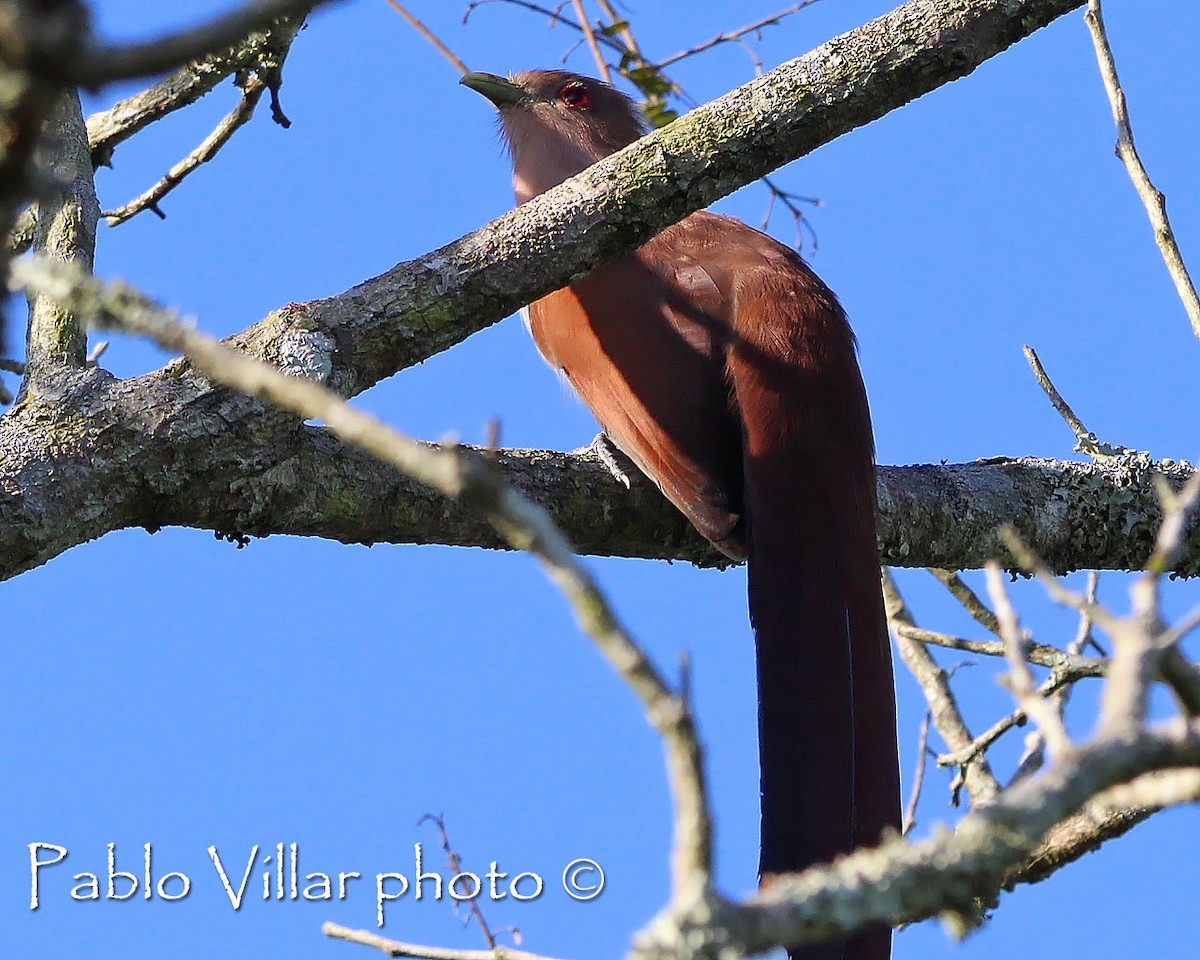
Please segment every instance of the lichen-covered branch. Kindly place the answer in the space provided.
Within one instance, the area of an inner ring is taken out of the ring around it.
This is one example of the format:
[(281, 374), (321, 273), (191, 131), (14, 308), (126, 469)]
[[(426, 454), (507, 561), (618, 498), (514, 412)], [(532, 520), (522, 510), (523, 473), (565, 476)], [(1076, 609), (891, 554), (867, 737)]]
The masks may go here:
[[(320, 368), (324, 382), (348, 396), (465, 338), (601, 260), (630, 248), (672, 221), (779, 164), (970, 70), (979, 62), (1079, 3), (1068, 0), (1026, 0), (1018, 3), (915, 0), (718, 100), (461, 240), (332, 298), (280, 309), (230, 341), (240, 350), (283, 367)], [(429, 497), (285, 416), (210, 385), (183, 362), (123, 383), (93, 369), (60, 376), (53, 406), (25, 405), (0, 421), (0, 575), (12, 576), (94, 536), (122, 527), (185, 524), (237, 534), (293, 533), (359, 541), (497, 544), (494, 535), (449, 506), (430, 509)], [(885, 563), (975, 568), (1000, 551), (995, 524), (1010, 519), (1053, 569), (1138, 567), (1148, 554), (1159, 515), (1149, 476), (1160, 468), (1178, 485), (1189, 469), (1143, 458), (1096, 466), (1025, 459), (880, 471), (881, 551)], [(504, 462), (534, 486), (582, 551), (720, 562), (643, 481), (627, 494), (582, 455), (513, 452)], [(1177, 567), (1185, 575), (1200, 572), (1200, 535), (1193, 529)]]
[[(58, 185), (54, 196), (43, 201), (33, 234), (33, 246), (41, 254), (91, 270), (94, 260), (99, 208), (93, 178), (93, 170), (80, 101), (76, 90), (67, 90), (60, 95), (47, 120), (37, 152), (38, 162), (44, 181)], [(29, 299), (29, 311), (25, 391), (35, 390), (46, 365), (59, 363), (81, 368), (86, 358), (86, 332), (73, 315), (52, 298), (33, 294)]]
[(166, 349), (181, 351), (209, 378), (304, 420), (321, 420), (335, 436), (483, 516), (508, 546), (532, 554), (569, 604), (580, 627), (639, 700), (647, 720), (663, 740), (674, 804), (673, 901), (707, 895), (712, 883), (712, 828), (702, 755), (687, 694), (673, 692), (649, 657), (622, 625), (614, 609), (547, 513), (513, 487), (486, 457), (456, 445), (445, 449), (414, 441), (366, 413), (355, 409), (323, 384), (321, 371), (282, 370), (230, 347), (180, 321), (175, 313), (160, 307), (126, 284), (100, 282), (74, 266), (36, 257), (13, 265), (12, 283), (34, 295), (54, 299), (70, 314), (88, 318), (92, 325), (147, 336)]
[[(0, 418), (0, 577), (10, 577), (114, 529), (179, 525), (249, 536), (288, 534), (360, 543), (434, 543), (499, 548), (501, 541), (481, 518), (343, 445), (328, 434), (211, 384), (178, 360), (162, 371), (122, 382), (98, 368), (58, 373), (50, 384), (56, 402), (29, 404)], [(1138, 568), (1150, 552), (1158, 513), (1149, 461), (1133, 471), (1089, 464), (1027, 459), (880, 469), (881, 552), (891, 565), (979, 567), (997, 547), (996, 526), (1015, 517), (1026, 539), (1057, 567)], [(615, 482), (595, 453), (510, 450), (497, 453), (498, 464), (525, 494), (547, 507), (578, 549), (591, 554), (684, 560), (703, 565), (721, 565), (721, 560), (644, 477), (631, 470), (631, 490)], [(325, 365), (318, 335), (281, 340), (284, 365), (300, 368)], [(1200, 573), (1200, 529), (1193, 528), (1177, 569), (1192, 576)], [(1131, 527), (1128, 538), (1113, 534), (1112, 525)], [(1163, 467), (1179, 482), (1183, 472), (1178, 466)]]
[[(644, 243), (671, 223), (831, 140), (961, 76), (1051, 20), (1081, 5), (1084, 0), (912, 0), (889, 14), (829, 42), (670, 124), (462, 239), (368, 281), (337, 298), (309, 303), (291, 316), (300, 330), (318, 329), (335, 340), (331, 386), (348, 396), (446, 349), (600, 264)], [(249, 329), (238, 343), (259, 355), (272, 355), (271, 337), (292, 332), (277, 325)]]
[[(86, 13), (78, 3), (36, 4), (26, 0), (0, 0), (0, 20), (5, 28), (0, 34), (0, 129), (5, 133), (0, 138), (0, 236), (8, 237), (18, 214), (35, 191), (30, 177), (32, 157), (44, 124), (65, 85), (43, 75), (38, 69), (53, 59), (68, 59), (76, 53), (85, 38)], [(0, 276), (7, 272), (7, 263), (15, 251), (10, 241), (0, 245)], [(5, 352), (4, 319), (0, 314), (0, 353)], [(26, 219), (24, 223), (32, 240), (35, 225)]]

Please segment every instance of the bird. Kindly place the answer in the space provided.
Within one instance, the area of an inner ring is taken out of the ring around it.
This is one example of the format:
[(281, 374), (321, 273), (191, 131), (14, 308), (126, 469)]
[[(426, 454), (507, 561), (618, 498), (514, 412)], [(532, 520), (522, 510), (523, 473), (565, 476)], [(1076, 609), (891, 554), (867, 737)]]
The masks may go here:
[[(641, 247), (529, 305), (527, 319), (538, 350), (587, 405), (606, 436), (646, 475), (716, 549), (748, 566), (748, 604), (757, 657), (761, 821), (759, 875), (761, 885), (878, 841), (900, 826), (895, 696), (877, 553), (874, 441), (854, 335), (838, 299), (794, 250), (740, 221), (702, 210), (667, 228)], [(605, 82), (560, 70), (530, 70), (507, 77), (471, 72), (460, 80), (494, 104), (511, 155), (516, 203), (524, 203), (641, 137), (646, 131), (636, 104)], [(846, 941), (790, 949), (792, 960), (886, 960), (890, 955), (891, 929), (881, 925)]]

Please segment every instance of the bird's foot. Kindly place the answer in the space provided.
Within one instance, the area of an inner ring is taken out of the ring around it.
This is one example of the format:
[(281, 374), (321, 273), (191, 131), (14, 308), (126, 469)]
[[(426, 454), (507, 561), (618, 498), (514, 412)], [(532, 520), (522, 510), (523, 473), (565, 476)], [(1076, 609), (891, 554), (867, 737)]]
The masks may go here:
[(591, 448), (606, 467), (615, 480), (627, 489), (631, 489), (631, 482), (627, 474), (616, 459), (620, 451), (602, 431), (592, 442)]

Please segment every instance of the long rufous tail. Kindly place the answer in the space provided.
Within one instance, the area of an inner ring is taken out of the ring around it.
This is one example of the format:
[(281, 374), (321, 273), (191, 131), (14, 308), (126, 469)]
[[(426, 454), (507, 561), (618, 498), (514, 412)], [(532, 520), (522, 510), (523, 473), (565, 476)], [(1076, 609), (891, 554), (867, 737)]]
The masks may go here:
[[(798, 263), (799, 282), (813, 285), (800, 317), (770, 315), (795, 299), (739, 293), (738, 328), (729, 368), (744, 423), (746, 502), (750, 529), (749, 606), (757, 646), (762, 810), (760, 879), (796, 871), (879, 840), (884, 828), (900, 826), (893, 675), (881, 594), (875, 530), (875, 475), (869, 414), (849, 328), (838, 304), (820, 282)], [(846, 942), (803, 947), (789, 953), (793, 960), (888, 960), (891, 931), (883, 927)]]

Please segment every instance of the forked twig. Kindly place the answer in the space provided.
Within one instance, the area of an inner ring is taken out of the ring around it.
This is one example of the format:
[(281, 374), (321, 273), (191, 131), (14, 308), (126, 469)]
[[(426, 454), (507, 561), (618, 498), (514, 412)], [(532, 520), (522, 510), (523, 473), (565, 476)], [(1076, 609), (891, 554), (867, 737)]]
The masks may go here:
[(263, 94), (267, 91), (269, 84), (257, 71), (245, 77), (241, 85), (242, 93), (237, 105), (195, 149), (175, 165), (147, 191), (120, 207), (102, 213), (110, 226), (117, 226), (141, 212), (148, 210), (163, 220), (167, 216), (159, 205), (160, 201), (177, 187), (203, 164), (211, 160), (252, 117)]

